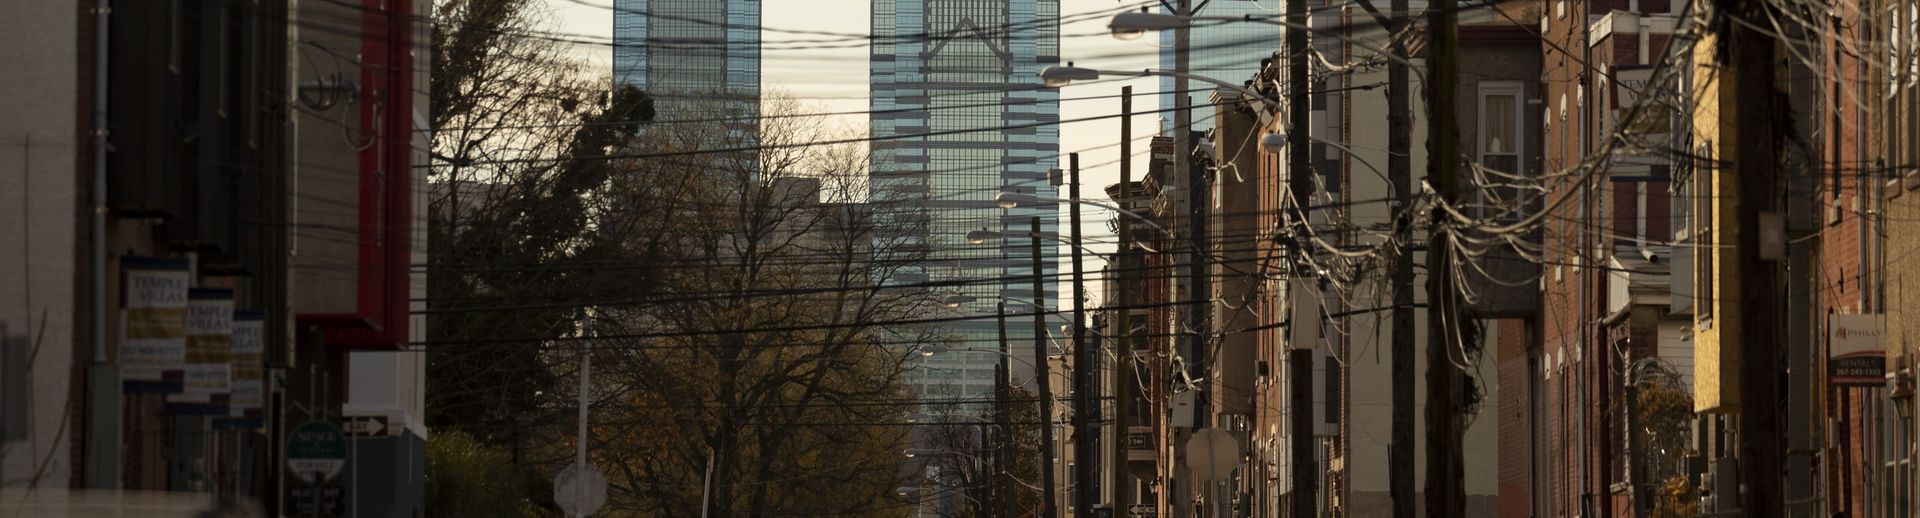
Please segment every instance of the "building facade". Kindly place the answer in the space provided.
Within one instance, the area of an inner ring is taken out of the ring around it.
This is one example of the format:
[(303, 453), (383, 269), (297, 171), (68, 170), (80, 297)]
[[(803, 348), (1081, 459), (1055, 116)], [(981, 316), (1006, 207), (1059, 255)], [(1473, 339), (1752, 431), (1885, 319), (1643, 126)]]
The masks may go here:
[[(967, 318), (942, 327), (965, 348), (991, 348), (998, 338), (993, 316), (996, 304), (1005, 301), (1010, 313), (1056, 312), (1059, 294), (1049, 288), (1034, 292), (1034, 275), (1051, 287), (1058, 279), (1059, 205), (1055, 202), (1027, 203), (1004, 209), (995, 200), (1001, 192), (1026, 193), (1046, 201), (1059, 195), (1058, 184), (1049, 180), (1049, 170), (1058, 166), (1058, 92), (1041, 86), (1038, 71), (1059, 61), (1058, 0), (875, 0), (872, 9), (872, 41), (870, 58), (872, 157), (870, 189), (881, 238), (925, 248), (928, 258), (900, 280), (907, 283), (953, 283), (955, 318)], [(913, 378), (923, 397), (946, 395), (976, 399), (991, 396), (996, 355), (987, 351), (926, 356)], [(1008, 329), (1012, 343), (1032, 343), (1034, 333), (1024, 325)], [(1002, 238), (969, 244), (968, 233), (984, 229)], [(1033, 269), (1032, 239), (1041, 239), (1039, 271)], [(1030, 220), (1040, 219), (1040, 236), (1030, 236)], [(1057, 329), (1068, 320), (1050, 318), (1049, 329)]]
[(729, 105), (740, 119), (752, 120), (758, 112), (757, 102), (761, 89), (760, 0), (615, 0), (613, 16), (614, 84), (635, 86), (655, 97), (657, 109), (671, 117), (677, 107), (716, 97), (740, 101), (739, 105)]
[[(12, 276), (0, 281), (0, 327), (4, 327), (6, 457), (0, 476), (13, 515), (62, 515), (83, 504), (128, 505), (143, 501), (210, 506), (214, 493), (254, 512), (340, 516), (417, 516), (422, 510), (425, 427), (419, 355), (401, 350), (422, 337), (417, 301), (423, 297), (423, 204), (415, 203), (429, 133), (415, 122), (426, 107), (429, 63), (414, 50), (429, 39), (426, 2), (399, 1), (322, 4), (283, 2), (120, 3), (43, 3), (0, 23), (11, 47), (30, 49), (22, 66), (0, 74), (6, 94), (46, 101), (7, 107), (5, 154), (26, 171), (1, 175), (27, 204), (0, 223), (32, 252), (0, 260)], [(292, 428), (315, 421), (326, 427), (369, 415), (388, 421), (390, 432), (361, 437), (333, 436), (366, 456), (309, 485), (285, 463)], [(16, 345), (29, 336), (42, 347), (25, 373)]]
[[(1279, 44), (1282, 34), (1281, 27), (1267, 23), (1207, 21), (1196, 23), (1189, 33), (1187, 70), (1192, 74), (1232, 81), (1249, 77), (1260, 69), (1262, 60), (1268, 57)], [(1272, 19), (1283, 13), (1284, 1), (1269, 8), (1254, 0), (1214, 0), (1194, 3), (1193, 16), (1229, 18), (1248, 17)], [(1191, 131), (1203, 132), (1215, 127), (1214, 112), (1209, 106), (1213, 90), (1210, 84), (1189, 85), (1188, 106), (1192, 107)], [(1161, 31), (1160, 69), (1171, 70), (1177, 69), (1175, 31)], [(1173, 110), (1176, 106), (1175, 78), (1162, 76), (1159, 81), (1159, 109)], [(1161, 115), (1163, 133), (1172, 132), (1172, 112), (1164, 110)], [(1160, 9), (1164, 12), (1172, 12), (1164, 2)]]

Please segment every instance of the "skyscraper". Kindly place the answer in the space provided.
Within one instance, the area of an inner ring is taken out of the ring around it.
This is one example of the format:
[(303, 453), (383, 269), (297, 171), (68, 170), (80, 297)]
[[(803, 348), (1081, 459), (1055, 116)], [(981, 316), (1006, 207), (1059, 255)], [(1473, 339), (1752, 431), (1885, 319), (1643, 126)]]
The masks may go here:
[[(1188, 71), (1193, 74), (1237, 83), (1259, 72), (1261, 60), (1268, 57), (1280, 46), (1281, 28), (1267, 23), (1232, 21), (1196, 21), (1190, 30)], [(1283, 14), (1283, 0), (1213, 0), (1209, 2), (1191, 2), (1202, 6), (1195, 15), (1201, 17), (1275, 17)], [(1188, 87), (1189, 106), (1195, 107), (1191, 110), (1193, 131), (1206, 131), (1214, 126), (1214, 110), (1208, 107), (1214, 85), (1193, 80)], [(1168, 70), (1175, 69), (1175, 30), (1159, 31), (1161, 39), (1160, 68)], [(1174, 78), (1161, 75), (1159, 102), (1161, 110), (1169, 110), (1175, 107)], [(1163, 133), (1171, 130), (1173, 115), (1172, 111), (1164, 111), (1161, 116)], [(1272, 7), (1262, 6), (1262, 1), (1271, 3)]]
[[(873, 0), (870, 66), (873, 151), (871, 194), (882, 229), (891, 229), (893, 239), (924, 246), (929, 256), (904, 282), (982, 281), (943, 286), (960, 300), (953, 316), (978, 318), (950, 324), (944, 329), (957, 341), (955, 347), (988, 351), (997, 348), (996, 303), (1005, 302), (1010, 313), (1056, 312), (1057, 242), (1043, 240), (1041, 254), (1042, 293), (1034, 293), (1029, 218), (1040, 217), (1043, 236), (1058, 235), (1058, 205), (1049, 203), (1001, 209), (994, 199), (1001, 192), (1023, 192), (1050, 199), (1059, 193), (1047, 176), (1058, 160), (1058, 93), (1041, 86), (1037, 72), (1059, 62), (1059, 0)], [(922, 395), (983, 399), (992, 395), (994, 368), (1000, 357), (993, 352), (951, 352), (925, 357), (911, 379)], [(1034, 334), (1030, 318), (1023, 315), (1006, 327), (1020, 360), (1030, 360)], [(1005, 234), (1005, 239), (976, 244), (967, 241), (968, 232), (982, 229)], [(1048, 328), (1057, 330), (1067, 320), (1048, 314)], [(1031, 369), (1022, 361), (1015, 361), (1016, 369)]]
[[(730, 98), (757, 102), (760, 96), (760, 0), (615, 0), (614, 23), (614, 83), (633, 85), (654, 96), (657, 108), (664, 114), (674, 113), (676, 104), (683, 106), (697, 99)], [(751, 119), (758, 112), (755, 102), (741, 102), (742, 118)]]

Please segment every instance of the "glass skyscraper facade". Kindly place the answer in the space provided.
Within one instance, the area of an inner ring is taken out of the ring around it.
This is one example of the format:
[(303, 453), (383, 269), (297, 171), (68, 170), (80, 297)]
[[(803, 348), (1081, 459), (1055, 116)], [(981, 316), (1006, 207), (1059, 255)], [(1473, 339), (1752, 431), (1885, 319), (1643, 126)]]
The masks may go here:
[(657, 110), (671, 118), (676, 106), (703, 99), (730, 98), (744, 101), (736, 109), (751, 110), (740, 115), (749, 121), (756, 114), (761, 82), (760, 0), (614, 0), (614, 84), (631, 84), (654, 96)]
[[(1039, 304), (1055, 334), (1066, 320), (1056, 316), (1057, 243), (1059, 207), (1055, 202), (1001, 209), (994, 199), (1002, 191), (1031, 193), (1044, 199), (1060, 196), (1047, 174), (1058, 162), (1058, 92), (1041, 86), (1038, 71), (1059, 62), (1059, 0), (872, 0), (870, 67), (873, 151), (870, 199), (875, 205), (883, 237), (923, 248), (929, 256), (898, 283), (973, 281), (937, 288), (965, 299), (951, 316), (978, 318), (943, 325), (942, 331), (955, 340), (953, 348), (972, 348), (987, 352), (951, 352), (922, 357), (910, 377), (920, 395), (987, 401), (993, 393), (998, 331), (994, 315), (996, 303), (1005, 301), (1008, 313), (1031, 314)], [(1017, 353), (1016, 370), (1029, 370), (1034, 333), (1030, 316), (1021, 316), (1007, 324), (1008, 339)], [(1041, 217), (1041, 257), (1042, 293), (1035, 293), (1029, 225), (1032, 217)], [(983, 229), (1005, 233), (1007, 239), (969, 244), (967, 232)]]
[[(1272, 24), (1238, 21), (1196, 21), (1189, 35), (1189, 73), (1238, 84), (1252, 77), (1260, 68), (1260, 62), (1280, 48), (1282, 39), (1281, 27)], [(1239, 17), (1247, 15), (1270, 18), (1283, 14), (1284, 0), (1210, 0), (1196, 13), (1196, 17)], [(1210, 104), (1210, 98), (1217, 85), (1199, 81), (1189, 81), (1188, 94), (1194, 131), (1206, 131), (1214, 126), (1214, 111)], [(1168, 70), (1175, 69), (1175, 30), (1158, 31), (1161, 39), (1160, 68)], [(1159, 103), (1162, 110), (1170, 110), (1175, 107), (1175, 90), (1173, 77), (1160, 76)], [(1171, 131), (1174, 114), (1171, 110), (1160, 113), (1163, 133)]]

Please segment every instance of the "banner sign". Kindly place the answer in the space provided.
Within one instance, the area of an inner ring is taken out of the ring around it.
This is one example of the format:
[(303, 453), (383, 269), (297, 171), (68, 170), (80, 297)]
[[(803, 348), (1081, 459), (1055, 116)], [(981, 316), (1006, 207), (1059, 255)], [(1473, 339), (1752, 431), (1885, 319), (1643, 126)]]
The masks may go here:
[(169, 412), (191, 415), (228, 415), (227, 404), (231, 387), (231, 356), (234, 327), (233, 291), (226, 289), (207, 289), (197, 288), (191, 290), (188, 297), (187, 332), (183, 387), (182, 393), (167, 397)]
[(1844, 385), (1880, 386), (1885, 384), (1885, 347), (1883, 337), (1886, 317), (1882, 314), (1835, 314), (1828, 317), (1829, 380), (1831, 384)]
[(215, 429), (257, 429), (261, 426), (264, 403), (264, 357), (266, 312), (255, 310), (235, 310), (233, 318), (232, 348), (230, 355), (231, 377), (228, 418), (216, 418), (214, 423)]
[(230, 402), (234, 417), (260, 417), (264, 403), (263, 380), (263, 359), (265, 336), (265, 313), (257, 310), (239, 310), (234, 313), (232, 343), (230, 355), (231, 375), (231, 393)]
[(189, 262), (183, 259), (124, 257), (120, 260), (123, 275), (122, 304), (122, 325), (118, 356), (124, 391), (130, 393), (177, 393), (182, 389), (187, 333), (187, 319), (191, 274)]

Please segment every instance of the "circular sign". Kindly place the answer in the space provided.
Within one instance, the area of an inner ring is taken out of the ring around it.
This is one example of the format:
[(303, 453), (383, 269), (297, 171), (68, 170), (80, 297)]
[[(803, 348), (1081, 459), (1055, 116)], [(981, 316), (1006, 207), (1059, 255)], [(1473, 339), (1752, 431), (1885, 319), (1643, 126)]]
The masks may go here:
[(554, 500), (568, 516), (583, 516), (592, 514), (605, 504), (607, 497), (607, 483), (604, 475), (589, 465), (583, 468), (576, 462), (563, 469), (555, 478), (554, 489)]
[(348, 446), (347, 438), (337, 425), (325, 421), (310, 421), (293, 429), (288, 436), (286, 450), (287, 467), (297, 477), (309, 483), (316, 483), (331, 479), (339, 474), (346, 464)]

